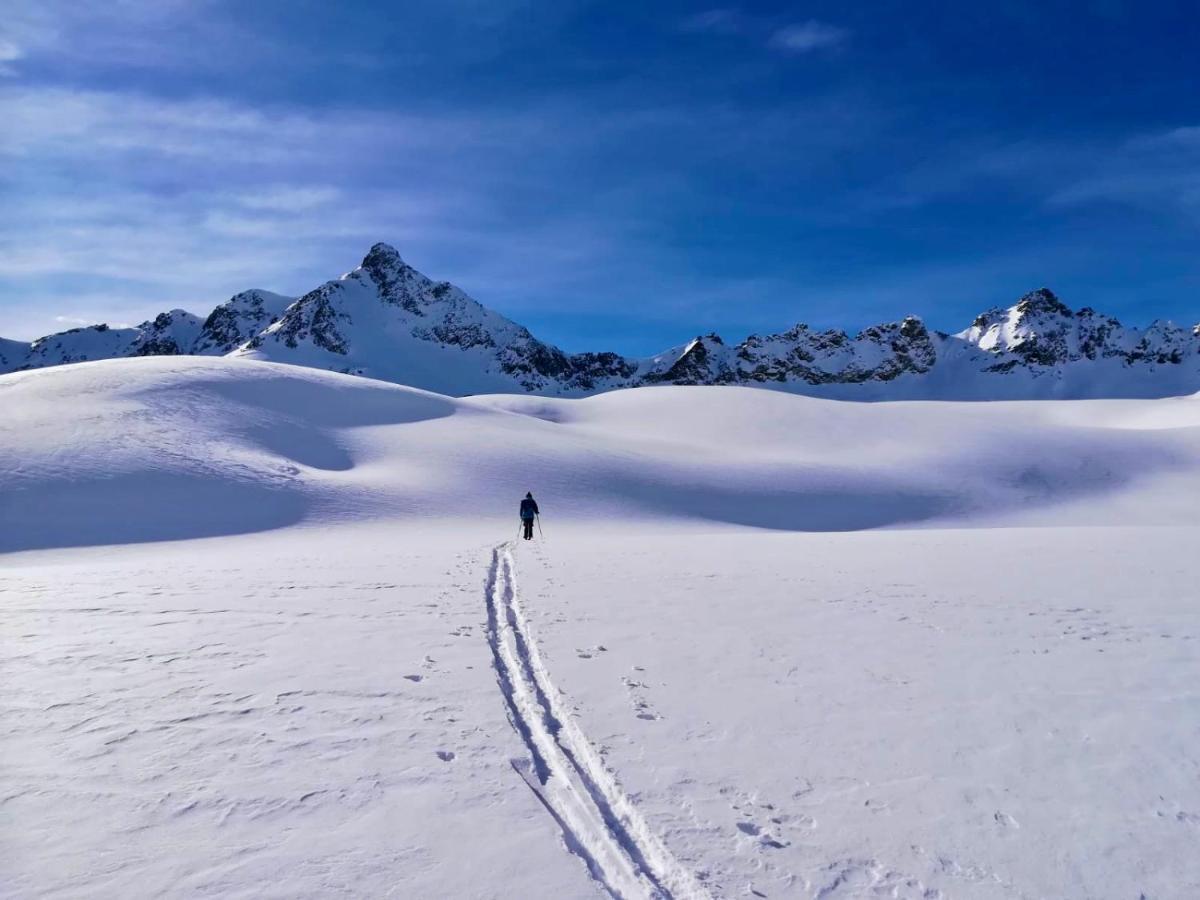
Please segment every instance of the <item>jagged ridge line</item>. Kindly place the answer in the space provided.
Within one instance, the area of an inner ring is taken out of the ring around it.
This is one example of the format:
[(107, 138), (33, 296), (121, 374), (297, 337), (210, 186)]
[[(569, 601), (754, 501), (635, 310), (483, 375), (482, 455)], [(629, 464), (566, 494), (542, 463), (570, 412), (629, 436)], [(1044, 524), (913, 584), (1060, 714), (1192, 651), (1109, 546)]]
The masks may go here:
[[(901, 375), (925, 376), (950, 364), (982, 382), (960, 399), (1034, 399), (1043, 393), (1030, 387), (1015, 390), (996, 378), (1016, 370), (1035, 375), (1080, 363), (1144, 364), (1153, 381), (1133, 382), (1133, 396), (1164, 396), (1192, 393), (1200, 384), (1200, 372), (1186, 368), (1165, 376), (1172, 366), (1200, 361), (1200, 328), (1181, 328), (1169, 322), (1156, 322), (1145, 328), (1129, 328), (1087, 307), (1073, 311), (1046, 288), (1027, 293), (1013, 307), (989, 309), (958, 335), (929, 330), (915, 317), (865, 328), (852, 338), (843, 330), (815, 331), (802, 324), (776, 334), (749, 336), (734, 348), (712, 334), (652, 357), (640, 359), (613, 353), (567, 353), (534, 337), (528, 329), (487, 308), (447, 282), (435, 282), (406, 263), (391, 246), (376, 243), (357, 269), (296, 299), (258, 290), (244, 291), (216, 308), (206, 320), (176, 309), (134, 328), (118, 329), (96, 326), (50, 335), (30, 343), (0, 341), (0, 372), (115, 356), (207, 353), (217, 347), (234, 354), (258, 352), (267, 338), (284, 340), (278, 361), (295, 362), (284, 349), (296, 350), (297, 339), (333, 354), (333, 360), (300, 363), (403, 382), (414, 380), (415, 372), (377, 371), (376, 360), (343, 361), (353, 346), (336, 330), (338, 321), (352, 322), (351, 313), (334, 302), (347, 284), (370, 285), (381, 303), (413, 316), (411, 336), (440, 347), (485, 348), (490, 354), (485, 375), (494, 363), (524, 391), (580, 393), (661, 383), (694, 384), (791, 385), (796, 393), (825, 392), (830, 386), (871, 384), (876, 391)], [(57, 342), (80, 332), (95, 337), (101, 330), (125, 335), (117, 347), (62, 349)], [(1076, 375), (1063, 397), (1125, 396), (1129, 391), (1111, 385), (1096, 394)], [(938, 383), (914, 389), (903, 399), (940, 398)], [(491, 392), (495, 384), (466, 393)], [(431, 387), (418, 376), (414, 387)], [(859, 355), (860, 343), (871, 352)]]

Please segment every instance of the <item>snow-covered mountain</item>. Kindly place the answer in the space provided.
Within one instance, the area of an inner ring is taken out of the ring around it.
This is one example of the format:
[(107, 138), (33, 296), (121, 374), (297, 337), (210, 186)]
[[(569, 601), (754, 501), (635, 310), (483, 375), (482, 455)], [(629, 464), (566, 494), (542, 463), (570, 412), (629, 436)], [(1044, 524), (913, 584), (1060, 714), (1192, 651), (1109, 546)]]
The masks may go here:
[(31, 345), (23, 342), (0, 338), (0, 372), (5, 373), (22, 368), (29, 355)]
[(612, 353), (570, 355), (535, 338), (527, 329), (488, 309), (448, 282), (435, 282), (405, 263), (396, 250), (385, 244), (375, 244), (357, 269), (302, 296), (274, 323), (234, 352), (238, 356), (304, 365), (406, 384), (453, 395), (496, 392), (583, 393), (631, 384), (637, 364)]
[(206, 320), (182, 309), (174, 309), (134, 327), (115, 328), (105, 324), (76, 328), (42, 337), (30, 343), (0, 339), (0, 373), (94, 360), (140, 356), (201, 355), (224, 355), (242, 345), (276, 320), (294, 299), (260, 290), (248, 290), (217, 306)]
[(978, 316), (969, 328), (954, 335), (930, 330), (916, 317), (868, 328), (853, 336), (839, 330), (816, 332), (802, 324), (780, 334), (750, 337), (732, 347), (715, 335), (700, 336), (681, 349), (667, 366), (640, 375), (639, 383), (763, 385), (805, 394), (852, 399), (996, 399), (1172, 396), (1200, 391), (1200, 327), (1186, 329), (1160, 320), (1145, 329), (1129, 328), (1088, 308), (1073, 312), (1045, 287), (1027, 294), (1011, 307), (993, 309)]
[(435, 282), (406, 263), (395, 249), (383, 243), (374, 245), (358, 268), (295, 299), (259, 290), (242, 292), (215, 309), (204, 321), (178, 309), (132, 329), (111, 329), (101, 325), (42, 338), (30, 345), (0, 341), (0, 372), (108, 357), (169, 354), (230, 355), (302, 365), (375, 378), (455, 395), (507, 392), (570, 396), (655, 384), (760, 386), (809, 395), (862, 400), (911, 399), (994, 399), (1170, 396), (1200, 391), (1200, 330), (1158, 321), (1144, 329), (1130, 328), (1087, 307), (1074, 312), (1045, 287), (1029, 293), (1011, 307), (988, 310), (958, 334), (931, 331), (916, 317), (870, 327), (854, 335), (838, 330), (815, 331), (802, 323), (778, 334), (752, 335), (734, 345), (715, 334), (703, 335), (650, 358), (632, 358), (609, 352), (569, 354), (536, 338), (526, 328), (485, 307), (448, 282)]
[(238, 294), (216, 308), (204, 322), (202, 331), (192, 348), (191, 353), (199, 355), (222, 355), (231, 352), (273, 324), (296, 299), (258, 289), (252, 289)]
[(25, 346), (7, 340), (0, 352), (8, 371), (111, 358), (156, 355), (177, 355), (190, 353), (202, 328), (202, 320), (187, 311), (176, 309), (164, 313), (135, 327), (113, 328), (105, 324), (77, 328), (40, 338)]

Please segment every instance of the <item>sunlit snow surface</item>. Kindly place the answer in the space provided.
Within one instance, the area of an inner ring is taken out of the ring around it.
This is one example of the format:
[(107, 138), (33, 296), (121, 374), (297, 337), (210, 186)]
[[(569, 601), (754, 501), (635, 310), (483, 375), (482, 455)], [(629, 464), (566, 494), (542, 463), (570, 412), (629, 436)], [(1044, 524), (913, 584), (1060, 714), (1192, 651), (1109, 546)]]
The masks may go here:
[[(0, 659), (0, 896), (30, 896), (689, 897), (1192, 897), (1200, 894), (1200, 653), (1200, 606), (1193, 565), (1200, 525), (1200, 400), (852, 405), (738, 388), (648, 388), (575, 401), (506, 397), (457, 400), (346, 376), (235, 360), (144, 358), (49, 369), (0, 378)], [(516, 502), (531, 489), (543, 509), (544, 540), (514, 543)]]

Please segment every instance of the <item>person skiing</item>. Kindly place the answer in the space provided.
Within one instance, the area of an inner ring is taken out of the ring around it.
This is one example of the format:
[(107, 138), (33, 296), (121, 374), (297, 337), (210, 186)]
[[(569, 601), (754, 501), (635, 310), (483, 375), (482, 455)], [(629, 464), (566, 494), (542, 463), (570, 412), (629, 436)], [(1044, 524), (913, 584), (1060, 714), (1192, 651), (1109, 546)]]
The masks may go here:
[(533, 498), (531, 492), (527, 492), (525, 497), (520, 504), (520, 517), (523, 527), (523, 535), (525, 540), (531, 540), (533, 536), (534, 521), (540, 513), (536, 502)]

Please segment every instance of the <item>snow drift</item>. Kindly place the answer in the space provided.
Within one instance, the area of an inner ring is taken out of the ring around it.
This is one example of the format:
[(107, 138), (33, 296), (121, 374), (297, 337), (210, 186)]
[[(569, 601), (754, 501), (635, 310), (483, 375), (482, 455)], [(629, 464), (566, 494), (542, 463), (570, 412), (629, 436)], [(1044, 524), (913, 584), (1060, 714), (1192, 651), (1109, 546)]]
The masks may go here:
[[(0, 377), (0, 546), (7, 554), (0, 596), (3, 743), (0, 896), (90, 896), (731, 897), (930, 900), (1053, 897), (1195, 897), (1200, 891), (1200, 796), (1194, 768), (1200, 665), (1194, 567), (1200, 463), (1200, 400), (853, 404), (736, 387), (658, 387), (575, 400), (504, 396), (465, 400), (309, 368), (225, 358), (149, 357), (49, 368)], [(533, 489), (546, 518), (547, 541), (514, 541), (516, 501)]]
[(1184, 497), (1200, 473), (1200, 400), (969, 404), (925, 402), (861, 405), (731, 387), (664, 387), (571, 400), (505, 396), (459, 400), (409, 388), (305, 368), (233, 359), (149, 357), (46, 369), (0, 377), (3, 417), (0, 464), (5, 549), (172, 539), (254, 531), (297, 523), (377, 518), (510, 518), (515, 500), (532, 488), (557, 521), (667, 519), (734, 523), (768, 528), (821, 531), (1057, 515), (1096, 519), (1095, 501), (1121, 505), (1121, 515), (1149, 522), (1194, 521)]

